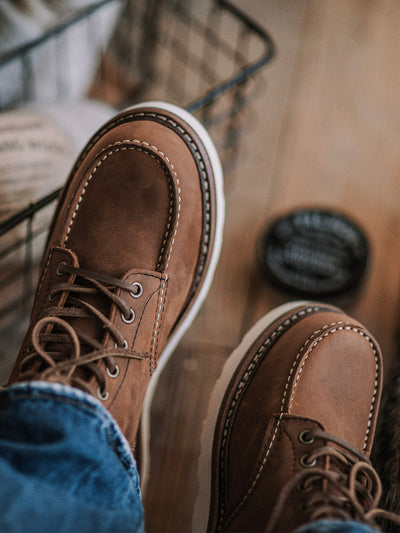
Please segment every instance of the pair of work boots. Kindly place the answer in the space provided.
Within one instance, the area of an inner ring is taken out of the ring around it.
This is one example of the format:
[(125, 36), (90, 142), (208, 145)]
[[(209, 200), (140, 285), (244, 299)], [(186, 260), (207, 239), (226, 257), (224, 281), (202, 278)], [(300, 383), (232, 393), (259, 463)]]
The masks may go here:
[[(158, 101), (132, 107), (116, 116), (95, 134), (80, 155), (61, 194), (48, 239), (30, 325), (9, 382), (46, 381), (77, 387), (97, 397), (115, 418), (131, 446), (135, 445), (140, 417), (142, 437), (141, 472), (148, 473), (149, 410), (158, 377), (173, 350), (193, 320), (210, 286), (221, 248), (224, 213), (223, 176), (217, 152), (207, 132), (195, 118), (176, 106)], [(227, 361), (210, 400), (209, 414), (204, 426), (200, 462), (199, 494), (193, 520), (194, 531), (252, 531), (291, 532), (301, 525), (325, 517), (375, 524), (381, 482), (368, 459), (371, 451), (381, 391), (382, 365), (379, 347), (363, 326), (336, 308), (323, 304), (296, 302), (277, 308), (257, 323)]]

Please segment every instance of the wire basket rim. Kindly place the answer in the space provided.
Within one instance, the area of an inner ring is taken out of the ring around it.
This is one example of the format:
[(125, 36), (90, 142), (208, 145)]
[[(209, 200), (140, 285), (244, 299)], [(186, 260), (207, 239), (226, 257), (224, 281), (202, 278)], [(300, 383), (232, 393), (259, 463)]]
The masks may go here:
[[(216, 5), (228, 11), (235, 17), (245, 24), (249, 30), (255, 33), (263, 41), (265, 48), (264, 53), (257, 59), (241, 68), (236, 74), (213, 87), (184, 108), (192, 114), (204, 108), (232, 89), (239, 86), (257, 73), (272, 60), (275, 54), (275, 44), (267, 31), (229, 0), (213, 0)], [(71, 14), (64, 17), (60, 21), (44, 32), (40, 36), (18, 46), (0, 56), (0, 67), (25, 54), (51, 37), (60, 33), (70, 26), (106, 5), (116, 1), (121, 2), (126, 0), (98, 0), (97, 2), (80, 9)], [(38, 211), (57, 199), (62, 188), (62, 186), (34, 202), (29, 203), (26, 207), (18, 211), (0, 223), (0, 237), (34, 215)]]

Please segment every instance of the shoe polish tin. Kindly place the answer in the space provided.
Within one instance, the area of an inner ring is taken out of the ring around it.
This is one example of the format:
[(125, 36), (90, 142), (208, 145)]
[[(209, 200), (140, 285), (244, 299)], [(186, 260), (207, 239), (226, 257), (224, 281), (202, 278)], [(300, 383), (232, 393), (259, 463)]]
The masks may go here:
[(365, 275), (369, 256), (369, 246), (366, 236), (361, 228), (347, 216), (332, 210), (322, 209), (301, 209), (292, 212), (273, 221), (259, 241), (258, 254), (263, 271), (269, 280), (290, 292), (305, 296), (318, 297), (327, 297), (339, 295), (358, 286)]

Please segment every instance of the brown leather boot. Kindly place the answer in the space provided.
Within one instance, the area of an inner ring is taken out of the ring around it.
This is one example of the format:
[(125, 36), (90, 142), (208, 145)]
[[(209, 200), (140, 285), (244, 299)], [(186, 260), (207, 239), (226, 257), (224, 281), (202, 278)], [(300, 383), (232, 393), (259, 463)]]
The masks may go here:
[(382, 383), (382, 365), (379, 347), (363, 326), (339, 310), (329, 305), (297, 302), (282, 306), (268, 314), (256, 324), (227, 361), (211, 398), (209, 413), (204, 425), (199, 470), (199, 493), (193, 520), (193, 531), (290, 533), (303, 524), (324, 518), (351, 519), (373, 525), (375, 515), (385, 513), (376, 510), (380, 489), (380, 481), (368, 458), (373, 441)]
[[(101, 400), (117, 421), (130, 443), (134, 445), (143, 402), (152, 375), (144, 412), (144, 438), (148, 438), (148, 412), (156, 380), (176, 345), (193, 320), (210, 286), (221, 248), (224, 211), (222, 171), (216, 150), (207, 132), (193, 116), (176, 106), (159, 102), (149, 102), (123, 111), (111, 120), (92, 137), (77, 161), (62, 192), (50, 232), (29, 328), (9, 382), (39, 380), (67, 384), (84, 390)], [(146, 449), (142, 451), (146, 462)]]

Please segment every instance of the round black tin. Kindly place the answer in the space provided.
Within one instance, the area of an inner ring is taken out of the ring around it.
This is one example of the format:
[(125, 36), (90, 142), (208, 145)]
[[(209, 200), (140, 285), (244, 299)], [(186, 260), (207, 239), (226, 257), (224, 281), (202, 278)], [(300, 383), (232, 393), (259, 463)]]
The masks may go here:
[(358, 285), (366, 271), (369, 253), (369, 248), (366, 236), (359, 226), (345, 215), (327, 209), (302, 209), (290, 213), (274, 221), (269, 227), (260, 240), (258, 252), (263, 271), (271, 281), (288, 290), (306, 296), (328, 297), (340, 294)]

